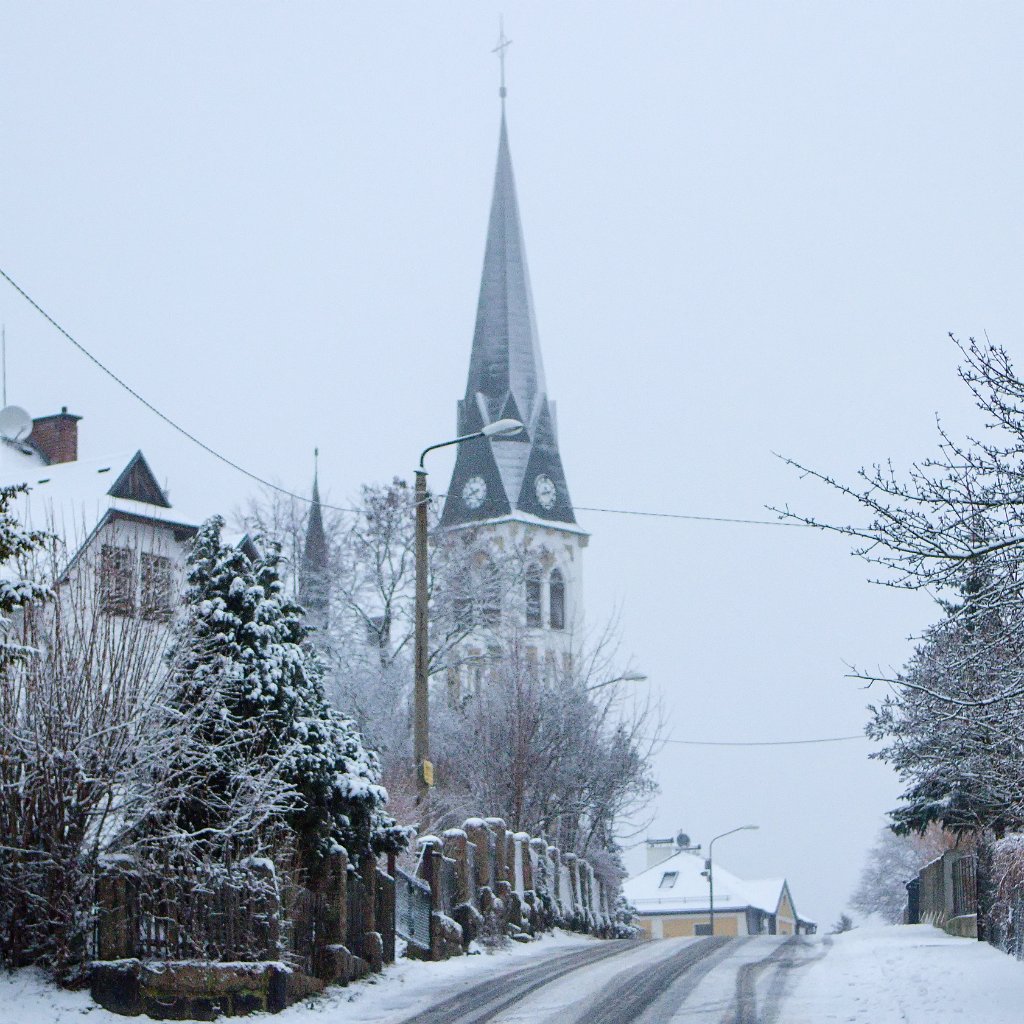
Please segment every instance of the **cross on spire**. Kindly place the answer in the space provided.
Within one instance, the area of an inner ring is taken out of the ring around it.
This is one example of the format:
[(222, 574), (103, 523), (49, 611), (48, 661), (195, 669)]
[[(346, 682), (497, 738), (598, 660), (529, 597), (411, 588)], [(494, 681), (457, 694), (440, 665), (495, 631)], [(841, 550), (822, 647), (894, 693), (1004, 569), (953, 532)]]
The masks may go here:
[(506, 50), (510, 46), (512, 41), (505, 36), (503, 25), (503, 17), (499, 17), (499, 36), (498, 45), (490, 52), (498, 54), (500, 66), (500, 86), (499, 95), (503, 102), (507, 94), (505, 79), (505, 68)]

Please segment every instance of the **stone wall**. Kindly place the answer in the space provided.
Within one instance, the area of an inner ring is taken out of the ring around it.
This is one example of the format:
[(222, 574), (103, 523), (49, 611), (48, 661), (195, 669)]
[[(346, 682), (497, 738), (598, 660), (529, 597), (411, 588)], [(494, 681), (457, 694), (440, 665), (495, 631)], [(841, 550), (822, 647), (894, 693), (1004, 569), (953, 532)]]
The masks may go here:
[(612, 935), (611, 908), (613, 894), (608, 893), (588, 863), (523, 832), (511, 833), (501, 818), (469, 818), (461, 828), (448, 829), (440, 836), (420, 837), (417, 875), (431, 886), (433, 901), (430, 959), (443, 959), (463, 952), (474, 942), (518, 941), (526, 943), (540, 933), (558, 927), (605, 937)]

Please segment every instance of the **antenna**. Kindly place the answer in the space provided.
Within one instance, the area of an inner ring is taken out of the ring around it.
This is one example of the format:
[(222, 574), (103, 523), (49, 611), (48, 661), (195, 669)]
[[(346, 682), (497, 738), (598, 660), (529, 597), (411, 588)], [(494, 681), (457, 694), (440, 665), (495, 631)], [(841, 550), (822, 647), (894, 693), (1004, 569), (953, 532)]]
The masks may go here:
[(507, 94), (505, 79), (505, 69), (506, 49), (510, 46), (512, 41), (505, 36), (503, 25), (503, 16), (499, 16), (499, 36), (498, 45), (490, 52), (499, 54), (500, 70), (500, 86), (499, 95), (503, 102)]
[(33, 420), (26, 410), (20, 407), (12, 405), (0, 409), (0, 438), (16, 443), (20, 442), (27, 438), (33, 429)]

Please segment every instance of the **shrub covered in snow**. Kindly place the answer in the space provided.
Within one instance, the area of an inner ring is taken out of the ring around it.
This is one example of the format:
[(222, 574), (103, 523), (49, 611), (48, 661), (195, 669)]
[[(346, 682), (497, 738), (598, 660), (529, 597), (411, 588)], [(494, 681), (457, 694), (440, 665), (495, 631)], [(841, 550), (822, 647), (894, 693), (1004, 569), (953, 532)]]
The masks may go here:
[(336, 844), (344, 846), (352, 857), (401, 848), (405, 835), (383, 811), (388, 795), (380, 784), (376, 756), (364, 747), (356, 726), (329, 707), (322, 685), (322, 668), (307, 639), (301, 608), (288, 598), (281, 580), (279, 549), (273, 544), (256, 561), (221, 540), (223, 521), (216, 516), (202, 526), (189, 556), (186, 612), (178, 628), (171, 659), (174, 668), (169, 705), (179, 713), (201, 708), (197, 732), (204, 746), (200, 764), (195, 765), (194, 787), (172, 808), (176, 825), (199, 840), (217, 845), (224, 835), (225, 817), (257, 779), (279, 782), (275, 800), (286, 790), (288, 797), (280, 815), (271, 814), (269, 825), (279, 818), (294, 834), (303, 859), (312, 866)]

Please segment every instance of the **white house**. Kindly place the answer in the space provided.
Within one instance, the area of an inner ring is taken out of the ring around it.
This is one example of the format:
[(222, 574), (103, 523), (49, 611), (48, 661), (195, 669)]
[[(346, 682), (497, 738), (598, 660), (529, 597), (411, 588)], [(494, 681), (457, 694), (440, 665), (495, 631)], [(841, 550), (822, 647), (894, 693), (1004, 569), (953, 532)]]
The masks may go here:
[[(681, 850), (666, 857), (626, 881), (623, 886), (624, 895), (637, 911), (637, 922), (648, 938), (662, 938), (711, 935), (710, 888), (705, 872), (705, 860), (697, 851)], [(809, 934), (816, 930), (814, 923), (798, 917), (787, 881), (783, 878), (744, 881), (716, 863), (713, 867), (714, 889), (714, 935), (739, 936), (759, 934)]]
[(61, 541), (54, 573), (60, 582), (68, 582), (86, 565), (95, 572), (96, 600), (100, 611), (117, 616), (135, 616), (156, 620), (170, 618), (177, 603), (188, 546), (197, 531), (198, 519), (174, 509), (141, 451), (85, 460), (78, 459), (78, 420), (64, 408), (61, 413), (33, 420), (31, 432), (24, 439), (0, 437), (0, 486), (25, 484), (29, 492), (17, 498), (12, 510), (27, 527), (55, 535)]

